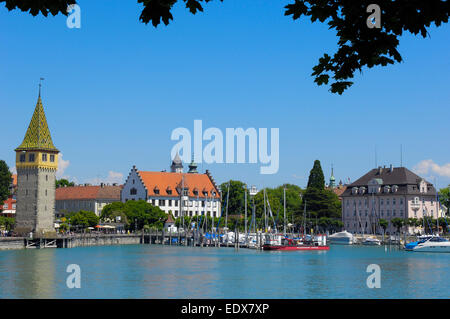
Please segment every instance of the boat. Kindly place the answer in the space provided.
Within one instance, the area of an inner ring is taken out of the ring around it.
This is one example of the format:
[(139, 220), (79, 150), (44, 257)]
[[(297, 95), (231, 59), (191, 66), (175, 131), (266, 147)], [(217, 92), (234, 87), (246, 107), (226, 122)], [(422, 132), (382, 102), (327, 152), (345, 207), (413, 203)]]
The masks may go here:
[(450, 243), (447, 239), (440, 237), (436, 236), (429, 239), (423, 242), (418, 243), (415, 247), (412, 248), (412, 251), (417, 252), (423, 252), (450, 253)]
[(267, 236), (265, 243), (263, 246), (263, 250), (286, 251), (308, 251), (329, 250), (329, 247), (326, 243), (326, 235), (318, 235), (313, 237), (312, 239), (302, 238), (298, 240), (281, 236)]
[(354, 238), (352, 234), (346, 231), (342, 231), (342, 232), (335, 233), (329, 236), (329, 240), (331, 244), (335, 244), (350, 245), (354, 243)]
[(434, 237), (438, 237), (434, 235), (422, 235), (417, 237), (418, 240), (416, 241), (405, 244), (405, 250), (410, 251), (412, 251), (414, 247), (415, 247), (420, 243), (422, 243)]
[(373, 237), (369, 237), (365, 239), (362, 243), (364, 245), (372, 246), (381, 245), (381, 241), (378, 239)]

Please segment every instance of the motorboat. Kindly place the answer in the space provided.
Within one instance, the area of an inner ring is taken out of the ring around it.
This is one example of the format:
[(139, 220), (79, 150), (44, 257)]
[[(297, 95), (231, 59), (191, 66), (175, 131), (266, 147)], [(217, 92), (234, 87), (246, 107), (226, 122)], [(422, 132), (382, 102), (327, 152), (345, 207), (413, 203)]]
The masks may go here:
[(450, 243), (447, 239), (440, 237), (433, 237), (423, 242), (418, 243), (413, 249), (412, 247), (412, 251), (417, 252), (431, 252), (450, 253)]
[(439, 236), (431, 235), (422, 235), (417, 237), (418, 240), (413, 242), (407, 243), (405, 246), (405, 250), (410, 251), (412, 251), (414, 247), (416, 247), (419, 243), (423, 243), (428, 240), (434, 237), (438, 237)]
[(335, 244), (350, 245), (354, 243), (355, 242), (354, 237), (352, 234), (346, 231), (342, 231), (342, 232), (335, 233), (329, 236), (329, 240), (331, 244)]
[(378, 239), (373, 237), (369, 237), (365, 239), (362, 243), (363, 245), (374, 246), (381, 245), (381, 241)]

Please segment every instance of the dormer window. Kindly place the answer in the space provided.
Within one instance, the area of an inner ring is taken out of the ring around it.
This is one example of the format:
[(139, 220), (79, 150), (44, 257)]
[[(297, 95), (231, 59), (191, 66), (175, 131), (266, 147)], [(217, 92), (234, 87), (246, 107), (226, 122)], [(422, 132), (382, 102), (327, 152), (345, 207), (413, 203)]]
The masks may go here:
[(357, 194), (358, 190), (358, 188), (357, 187), (353, 187), (352, 189), (352, 193), (353, 195)]
[(159, 194), (160, 192), (159, 188), (156, 186), (155, 185), (154, 192), (155, 194)]
[(168, 186), (166, 190), (167, 194), (171, 195), (172, 194), (172, 190), (170, 186)]
[(384, 193), (389, 193), (390, 191), (390, 186), (385, 186), (384, 189)]
[(196, 197), (199, 193), (197, 188), (196, 188), (193, 189), (193, 193)]
[(393, 185), (392, 188), (392, 192), (394, 193), (398, 191), (399, 186), (397, 185)]
[(365, 193), (366, 189), (365, 187), (360, 187), (359, 190), (359, 192), (361, 195)]

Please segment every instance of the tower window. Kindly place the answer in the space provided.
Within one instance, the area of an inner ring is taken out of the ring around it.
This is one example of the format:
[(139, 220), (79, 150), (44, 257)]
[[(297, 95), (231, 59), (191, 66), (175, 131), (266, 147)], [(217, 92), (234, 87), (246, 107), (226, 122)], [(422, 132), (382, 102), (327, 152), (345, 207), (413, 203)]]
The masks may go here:
[(35, 160), (35, 154), (29, 154), (29, 162), (34, 162)]
[(47, 161), (47, 154), (42, 154), (42, 161), (45, 162)]
[(55, 155), (50, 155), (50, 162), (55, 162)]
[(25, 162), (26, 160), (26, 155), (24, 154), (20, 154), (20, 162)]

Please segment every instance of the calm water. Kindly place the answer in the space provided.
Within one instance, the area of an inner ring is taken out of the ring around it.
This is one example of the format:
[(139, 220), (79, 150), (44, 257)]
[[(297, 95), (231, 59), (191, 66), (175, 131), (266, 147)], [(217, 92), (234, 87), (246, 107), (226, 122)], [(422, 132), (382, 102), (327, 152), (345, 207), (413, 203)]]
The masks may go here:
[[(450, 298), (450, 254), (414, 253), (396, 250), (386, 251), (384, 247), (332, 246), (329, 252), (265, 252), (243, 249), (237, 252), (232, 248), (204, 248), (146, 245), (126, 245), (122, 246), (89, 247), (66, 249), (55, 249), (0, 251), (0, 298)], [(69, 289), (66, 285), (66, 267), (70, 264), (78, 264), (81, 268), (81, 289)], [(381, 289), (369, 289), (366, 285), (366, 267), (370, 264), (378, 264), (381, 268)]]

